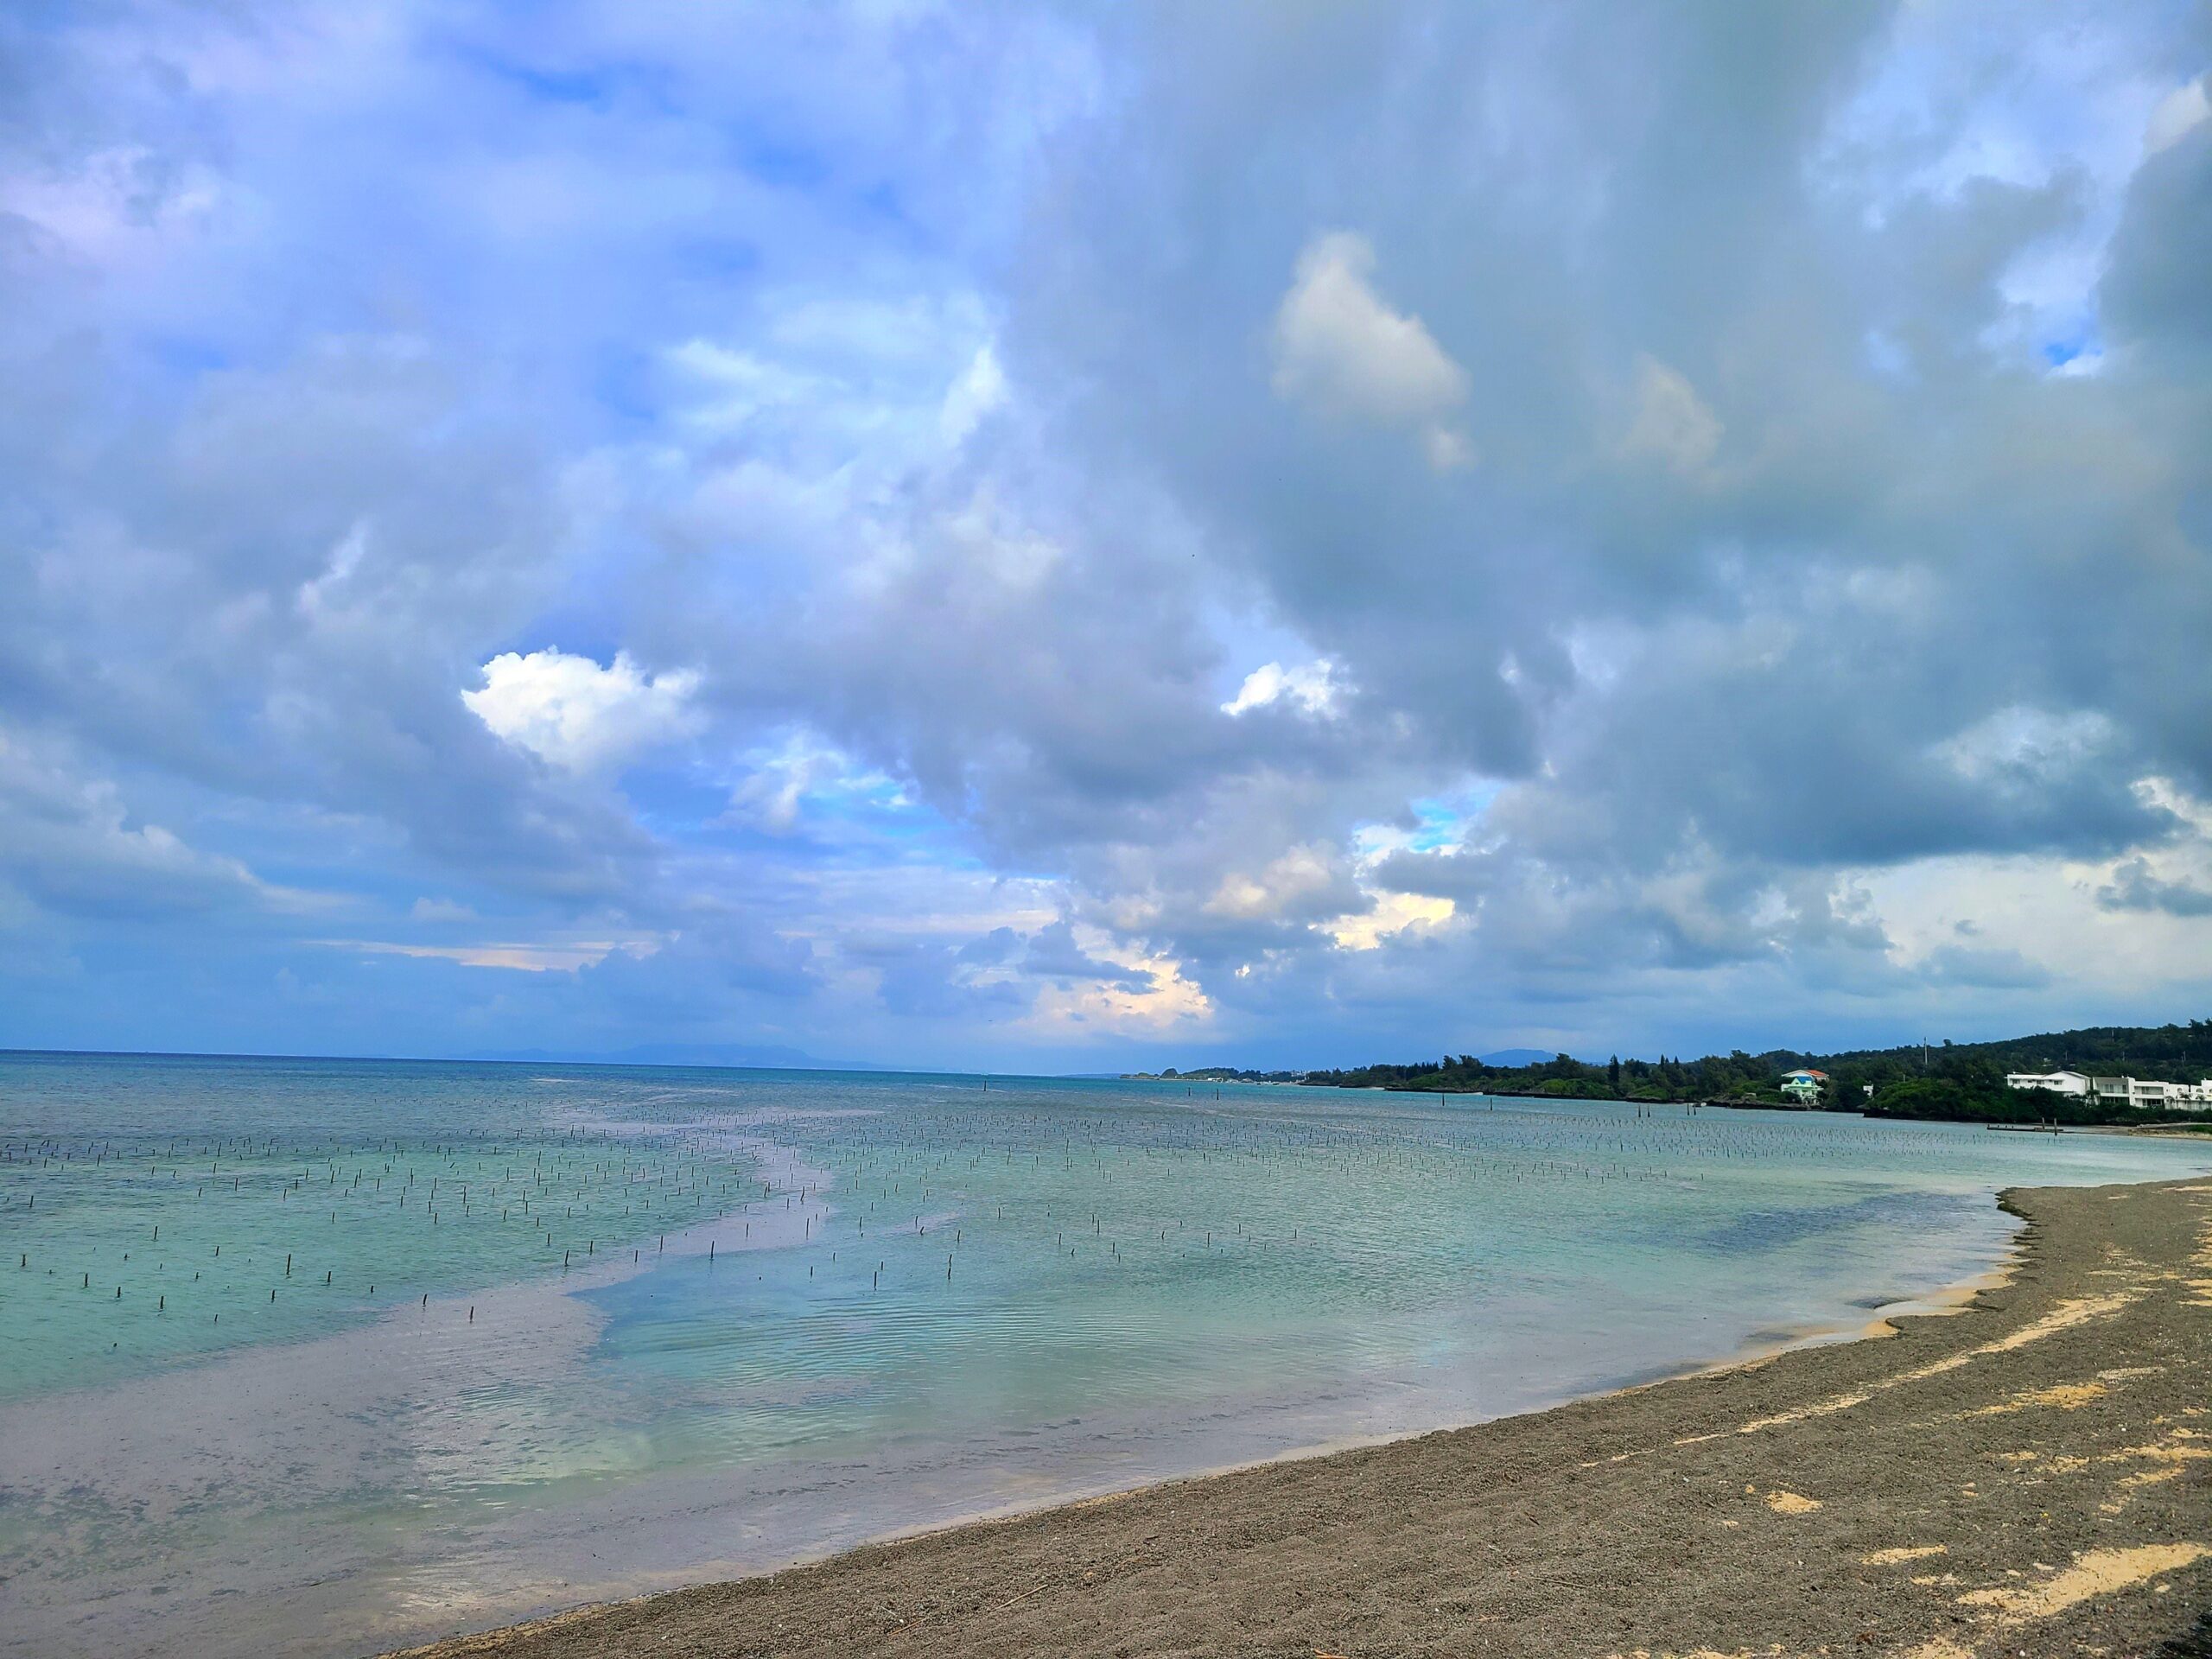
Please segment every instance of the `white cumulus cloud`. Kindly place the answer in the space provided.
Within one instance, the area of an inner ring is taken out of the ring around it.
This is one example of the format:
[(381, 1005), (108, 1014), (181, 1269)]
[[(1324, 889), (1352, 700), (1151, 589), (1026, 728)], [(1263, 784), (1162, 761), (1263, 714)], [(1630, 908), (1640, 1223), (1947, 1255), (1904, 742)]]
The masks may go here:
[(1010, 394), (1006, 377), (991, 346), (987, 343), (977, 350), (970, 362), (947, 392), (940, 409), (940, 433), (949, 448), (963, 442), (985, 417), (1005, 404)]
[(1468, 459), (1466, 439), (1449, 417), (1468, 398), (1468, 378), (1416, 315), (1395, 310), (1376, 295), (1370, 282), (1376, 261), (1373, 248), (1363, 236), (1339, 231), (1320, 236), (1304, 250), (1274, 321), (1273, 387), (1279, 396), (1332, 415), (1417, 429), (1430, 461), (1442, 469)]
[(550, 649), (528, 653), (502, 653), (483, 665), (484, 687), (461, 692), (462, 700), (495, 735), (569, 772), (600, 772), (620, 766), (646, 750), (696, 730), (700, 715), (691, 702), (700, 677), (688, 669), (648, 676), (623, 652), (604, 668), (591, 658)]
[(2146, 127), (2144, 143), (2145, 154), (2155, 154), (2171, 146), (2212, 116), (2212, 98), (2208, 98), (2208, 77), (2201, 75), (2166, 95), (2154, 109)]
[(1711, 464), (1723, 435), (1721, 423), (1683, 374), (1647, 354), (1637, 360), (1634, 416), (1623, 443), (1629, 454), (1656, 460), (1681, 477), (1694, 478)]
[(1287, 669), (1277, 662), (1270, 662), (1248, 674), (1235, 698), (1220, 705), (1223, 713), (1236, 716), (1285, 700), (1308, 715), (1328, 716), (1338, 711), (1341, 690), (1335, 679), (1335, 666), (1326, 658)]

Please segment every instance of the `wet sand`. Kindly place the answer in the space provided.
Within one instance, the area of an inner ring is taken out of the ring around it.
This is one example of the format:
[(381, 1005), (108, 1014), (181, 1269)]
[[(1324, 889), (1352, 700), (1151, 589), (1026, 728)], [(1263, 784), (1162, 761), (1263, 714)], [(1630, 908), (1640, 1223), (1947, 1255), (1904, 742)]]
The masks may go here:
[(2177, 1644), (2212, 1602), (2212, 1181), (2012, 1192), (2002, 1201), (2029, 1222), (2017, 1271), (1954, 1314), (1898, 1319), (1880, 1338), (1818, 1347), (1479, 1427), (1209, 1477), (869, 1548), (769, 1576), (685, 1589), (410, 1651), (419, 1658), (583, 1659), (583, 1656), (1327, 1655), (1697, 1656), (1700, 1659), (1872, 1653), (1927, 1659), (2211, 1651)]

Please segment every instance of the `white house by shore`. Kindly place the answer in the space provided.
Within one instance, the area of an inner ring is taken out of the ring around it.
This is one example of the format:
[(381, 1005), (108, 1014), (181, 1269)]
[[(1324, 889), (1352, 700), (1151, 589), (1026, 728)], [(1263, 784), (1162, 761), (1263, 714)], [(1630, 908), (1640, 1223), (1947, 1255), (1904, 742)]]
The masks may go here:
[(2052, 1072), (2007, 1074), (2006, 1083), (2012, 1089), (2040, 1090), (2070, 1096), (2093, 1096), (2098, 1100), (2145, 1109), (2190, 1110), (2212, 1105), (2212, 1077), (2193, 1084), (2120, 1077), (2094, 1077), (2064, 1070)]
[(2016, 1090), (2034, 1090), (2069, 1096), (2085, 1096), (2089, 1092), (2091, 1079), (2085, 1075), (2069, 1071), (2060, 1071), (2044, 1074), (2008, 1074), (2006, 1080), (2008, 1086)]

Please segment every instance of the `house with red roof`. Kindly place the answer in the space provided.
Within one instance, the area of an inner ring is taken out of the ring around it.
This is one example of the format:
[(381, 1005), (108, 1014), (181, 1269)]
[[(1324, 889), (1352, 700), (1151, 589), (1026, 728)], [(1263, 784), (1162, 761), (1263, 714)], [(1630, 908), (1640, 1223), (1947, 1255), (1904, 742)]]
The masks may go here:
[(1782, 1092), (1806, 1105), (1817, 1103), (1823, 1088), (1829, 1082), (1828, 1075), (1822, 1071), (1812, 1069), (1799, 1069), (1784, 1073), (1780, 1085)]

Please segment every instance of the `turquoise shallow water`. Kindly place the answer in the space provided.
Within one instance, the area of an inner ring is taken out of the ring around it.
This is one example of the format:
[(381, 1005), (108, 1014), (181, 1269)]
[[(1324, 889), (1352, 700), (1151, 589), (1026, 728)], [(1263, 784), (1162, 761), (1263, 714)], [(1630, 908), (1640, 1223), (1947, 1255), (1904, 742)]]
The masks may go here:
[(1291, 1090), (833, 1073), (12, 1056), (0, 1071), (0, 1650), (351, 1653), (575, 1600), (788, 1560), (893, 1529), (1338, 1441), (1474, 1420), (1864, 1322), (1872, 1307), (1910, 1300), (1994, 1264), (2012, 1232), (1991, 1198), (2004, 1185), (2159, 1179), (2212, 1168), (2208, 1149), (2098, 1135), (2040, 1136), (1847, 1118)]

